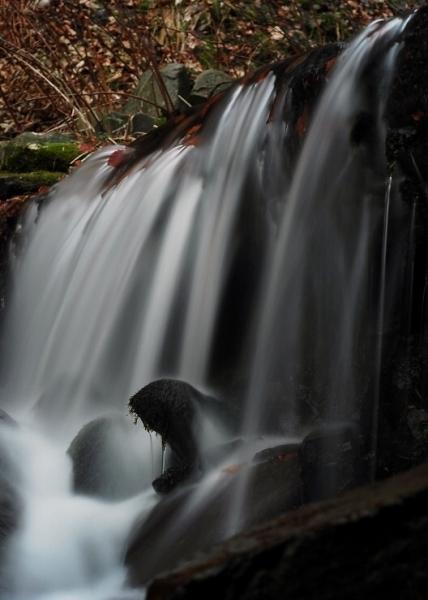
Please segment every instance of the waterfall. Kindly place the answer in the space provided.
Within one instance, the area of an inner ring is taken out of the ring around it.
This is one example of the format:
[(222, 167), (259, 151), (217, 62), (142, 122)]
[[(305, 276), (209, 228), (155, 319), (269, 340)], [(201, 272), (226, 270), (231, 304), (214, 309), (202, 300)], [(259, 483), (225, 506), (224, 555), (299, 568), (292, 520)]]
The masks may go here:
[[(0, 376), (1, 405), (21, 424), (16, 428), (0, 427), (1, 448), (7, 447), (14, 479), (12, 487), (23, 508), (19, 527), (8, 543), (4, 585), (11, 600), (91, 598), (127, 597), (121, 563), (122, 546), (136, 516), (156, 502), (150, 486), (154, 458), (160, 465), (161, 451), (140, 428), (135, 438), (127, 429), (117, 444), (129, 449), (134, 478), (141, 477), (145, 489), (130, 499), (110, 502), (73, 493), (70, 458), (64, 453), (82, 424), (114, 410), (125, 417), (128, 398), (144, 385), (161, 376), (181, 378), (204, 390), (210, 388), (218, 370), (223, 378), (234, 368), (245, 382), (247, 396), (242, 405), (242, 433), (248, 436), (268, 432), (280, 436), (301, 434), (309, 417), (328, 421), (359, 420), (363, 402), (374, 401), (382, 351), (382, 330), (389, 311), (385, 306), (390, 219), (394, 218), (395, 187), (389, 179), (384, 157), (385, 129), (382, 118), (400, 38), (405, 21), (375, 22), (346, 49), (334, 69), (293, 168), (290, 87), (271, 72), (254, 82), (236, 85), (209, 114), (194, 143), (179, 137), (174, 143), (137, 161), (121, 178), (115, 178), (114, 154), (127, 149), (115, 146), (99, 150), (54, 190), (42, 207), (31, 205), (21, 226), (18, 249), (13, 259), (12, 299), (4, 322)], [(246, 486), (241, 486), (231, 506), (229, 534), (237, 530)], [(206, 498), (217, 479), (207, 476), (208, 484), (193, 499), (192, 507)], [(376, 428), (377, 406), (369, 426)], [(373, 431), (371, 454), (375, 455), (376, 436)]]
[[(278, 239), (272, 254), (266, 278), (266, 296), (262, 306), (248, 405), (245, 415), (244, 429), (257, 430), (263, 405), (259, 400), (269, 378), (277, 376), (278, 361), (284, 382), (291, 382), (284, 417), (293, 429), (298, 427), (304, 414), (304, 407), (299, 406), (298, 383), (308, 377), (315, 393), (323, 396), (326, 420), (352, 418), (357, 410), (356, 403), (361, 390), (356, 380), (358, 371), (359, 337), (368, 338), (371, 321), (370, 288), (373, 269), (380, 270), (381, 264), (373, 266), (377, 246), (384, 240), (381, 261), (385, 262), (386, 245), (391, 187), (384, 158), (385, 132), (382, 118), (395, 58), (399, 49), (398, 37), (405, 24), (398, 18), (386, 24), (377, 22), (368, 27), (341, 56), (314, 118), (293, 177), (283, 213)], [(376, 89), (369, 89), (372, 76), (378, 77)], [(383, 269), (381, 286), (385, 286)]]
[(268, 76), (262, 83), (249, 86), (238, 86), (222, 110), (205, 128), (210, 132), (196, 147), (177, 145), (139, 165), (111, 190), (102, 191), (109, 174), (108, 158), (117, 148), (105, 149), (91, 157), (79, 171), (59, 187), (47, 206), (38, 215), (35, 207), (28, 214), (24, 226), (25, 250), (15, 266), (14, 297), (6, 328), (7, 347), (3, 396), (7, 405), (30, 407), (43, 413), (43, 420), (70, 422), (109, 406), (124, 406), (131, 394), (154, 378), (164, 374), (163, 357), (169, 355), (168, 373), (204, 386), (222, 296), (231, 268), (237, 242), (236, 222), (244, 201), (242, 197), (251, 176), (267, 207), (274, 198), (262, 197), (265, 173), (280, 185), (283, 179), (279, 162), (273, 171), (265, 163), (282, 133), (271, 134), (271, 129), (284, 131), (284, 124), (273, 121), (266, 126), (275, 91), (274, 76)]
[[(262, 430), (268, 412), (274, 412), (284, 431), (303, 432), (309, 415), (313, 421), (328, 423), (351, 423), (359, 426), (364, 403), (372, 403), (371, 470), (373, 474), (376, 450), (377, 412), (385, 306), (386, 257), (391, 196), (391, 181), (387, 176), (383, 115), (394, 64), (399, 49), (398, 36), (406, 24), (396, 18), (388, 23), (375, 22), (359, 35), (339, 58), (331, 79), (321, 99), (296, 167), (285, 203), (277, 241), (272, 250), (266, 277), (266, 296), (261, 306), (250, 385), (242, 426), (247, 435)], [(229, 536), (240, 529), (247, 482), (243, 479), (230, 506), (228, 529)], [(278, 380), (282, 388), (283, 400), (281, 407), (268, 405), (269, 389)], [(380, 283), (373, 284), (374, 272), (381, 272)], [(375, 91), (369, 86), (374, 76), (378, 78)]]

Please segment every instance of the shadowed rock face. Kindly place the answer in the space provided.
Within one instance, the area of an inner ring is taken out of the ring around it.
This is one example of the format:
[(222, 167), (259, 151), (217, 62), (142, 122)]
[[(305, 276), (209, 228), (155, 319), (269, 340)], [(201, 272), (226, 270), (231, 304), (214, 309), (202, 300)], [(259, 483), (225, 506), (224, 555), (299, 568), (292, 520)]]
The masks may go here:
[(185, 486), (162, 498), (159, 503), (134, 526), (125, 554), (125, 564), (128, 569), (129, 583), (138, 586), (146, 585), (154, 577), (210, 549), (230, 534), (230, 514), (229, 509), (242, 485), (246, 487), (245, 504), (240, 512), (239, 528), (246, 529), (301, 505), (301, 482), (299, 461), (296, 451), (278, 455), (272, 448), (270, 458), (262, 462), (243, 464), (232, 464), (217, 473), (217, 477), (209, 487), (204, 487), (204, 482), (192, 485)]
[(198, 445), (195, 435), (195, 426), (200, 410), (222, 404), (214, 399), (203, 394), (189, 384), (181, 381), (168, 379), (162, 379), (152, 382), (143, 388), (129, 400), (129, 407), (131, 412), (140, 418), (147, 430), (156, 432), (161, 436), (164, 445), (168, 445), (172, 452), (172, 466), (165, 471), (161, 476), (153, 481), (153, 487), (159, 493), (168, 493), (180, 482), (200, 472), (202, 462)]
[(334, 500), (309, 505), (235, 537), (169, 574), (161, 575), (148, 587), (147, 600), (189, 600), (219, 598), (227, 600), (276, 600), (281, 597), (290, 600), (320, 599), (325, 600), (362, 599), (377, 600), (383, 598), (406, 600), (425, 598), (428, 581), (428, 466), (424, 465), (408, 472), (372, 486), (357, 489)]
[(334, 497), (343, 492), (353, 488), (357, 485), (365, 482), (363, 478), (363, 458), (361, 454), (361, 443), (358, 428), (352, 423), (332, 424), (323, 425), (313, 430), (305, 437), (299, 450), (299, 454), (302, 470), (302, 478), (304, 485), (304, 501), (309, 502), (322, 500)]

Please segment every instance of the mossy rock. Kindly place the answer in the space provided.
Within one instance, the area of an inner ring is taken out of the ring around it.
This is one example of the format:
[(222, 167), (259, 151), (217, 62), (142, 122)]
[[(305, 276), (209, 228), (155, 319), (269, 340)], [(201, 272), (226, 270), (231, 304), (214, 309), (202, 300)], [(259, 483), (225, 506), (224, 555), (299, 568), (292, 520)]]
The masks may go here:
[[(127, 103), (123, 111), (129, 115), (142, 112), (148, 116), (155, 119), (163, 116), (167, 108), (165, 101), (155, 77), (151, 70), (147, 70), (142, 75), (135, 91), (133, 94), (141, 99), (131, 98)], [(175, 110), (183, 110), (188, 106), (187, 102), (191, 91), (192, 83), (190, 72), (185, 66), (179, 63), (170, 63), (160, 69), (160, 73), (173, 106)]]
[(13, 140), (14, 143), (26, 144), (31, 143), (39, 143), (43, 144), (48, 143), (67, 143), (75, 141), (72, 134), (68, 133), (57, 133), (59, 132), (41, 133), (29, 131), (20, 134), (16, 136)]
[(0, 172), (0, 200), (4, 200), (18, 195), (36, 192), (41, 186), (50, 186), (56, 183), (63, 178), (64, 174), (63, 172), (42, 171), (35, 171), (27, 173)]
[(191, 100), (192, 104), (195, 104), (203, 102), (215, 94), (226, 90), (233, 84), (234, 80), (227, 74), (221, 71), (214, 69), (208, 69), (200, 74), (196, 79), (191, 94)]
[(81, 154), (78, 144), (71, 142), (47, 142), (40, 143), (36, 142), (26, 143), (12, 141), (0, 143), (0, 170), (18, 173), (40, 171), (67, 172), (71, 162)]

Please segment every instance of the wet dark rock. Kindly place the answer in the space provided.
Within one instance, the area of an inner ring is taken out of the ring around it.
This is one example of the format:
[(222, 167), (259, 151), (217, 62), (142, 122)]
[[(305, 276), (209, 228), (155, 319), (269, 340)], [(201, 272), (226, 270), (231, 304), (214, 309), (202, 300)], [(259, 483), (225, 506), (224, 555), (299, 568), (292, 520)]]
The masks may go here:
[(125, 562), (129, 570), (129, 580), (134, 585), (144, 585), (159, 573), (172, 568), (184, 561), (207, 550), (230, 534), (231, 517), (229, 511), (236, 493), (244, 488), (244, 499), (235, 526), (238, 530), (248, 528), (300, 505), (301, 501), (301, 488), (300, 469), (296, 455), (285, 461), (276, 459), (257, 464), (247, 465), (231, 465), (220, 472), (219, 477), (205, 492), (203, 482), (184, 488), (180, 488), (172, 494), (163, 498), (135, 529), (126, 552)]
[(241, 600), (276, 600), (281, 597), (290, 600), (307, 600), (316, 598), (326, 600), (396, 598), (402, 600), (425, 598), (428, 580), (428, 467), (425, 465), (375, 485), (354, 490), (334, 500), (308, 506), (274, 520), (224, 543), (205, 555), (168, 574), (159, 577), (149, 587), (146, 600), (190, 600), (204, 598), (208, 599)]
[(215, 94), (227, 90), (233, 83), (233, 78), (219, 70), (213, 69), (209, 69), (199, 74), (194, 83), (191, 93), (191, 103), (194, 104), (203, 102)]
[(309, 433), (302, 442), (299, 453), (301, 462), (305, 501), (316, 501), (333, 497), (342, 492), (350, 489), (361, 483), (363, 464), (360, 441), (357, 428), (352, 424), (332, 424), (322, 426)]
[(77, 493), (105, 498), (111, 500), (120, 500), (130, 497), (143, 489), (145, 482), (142, 473), (138, 473), (133, 463), (134, 459), (130, 448), (124, 443), (132, 432), (129, 420), (121, 415), (110, 415), (105, 417), (98, 418), (85, 425), (76, 436), (67, 451), (73, 461), (73, 487)]
[(156, 432), (162, 437), (163, 443), (171, 449), (173, 457), (174, 465), (153, 482), (154, 489), (160, 493), (170, 492), (178, 483), (198, 474), (202, 467), (203, 461), (196, 437), (195, 429), (201, 416), (205, 412), (218, 414), (224, 411), (222, 403), (213, 398), (202, 393), (188, 383), (176, 380), (162, 379), (152, 382), (143, 388), (129, 400), (130, 411), (140, 418), (147, 430)]

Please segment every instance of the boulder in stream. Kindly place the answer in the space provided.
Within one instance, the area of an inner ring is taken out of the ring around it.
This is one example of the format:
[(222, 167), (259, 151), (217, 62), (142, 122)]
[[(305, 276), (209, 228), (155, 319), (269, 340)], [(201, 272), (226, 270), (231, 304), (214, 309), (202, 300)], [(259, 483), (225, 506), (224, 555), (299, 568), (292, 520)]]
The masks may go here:
[(145, 471), (145, 463), (149, 463), (150, 457), (144, 455), (144, 446), (139, 450), (135, 443), (141, 436), (141, 432), (137, 432), (133, 426), (126, 417), (119, 414), (114, 414), (98, 418), (89, 422), (81, 429), (72, 442), (67, 452), (71, 457), (73, 465), (73, 485), (76, 492), (87, 495), (100, 497), (110, 500), (122, 500), (138, 493), (149, 483), (150, 474)]

